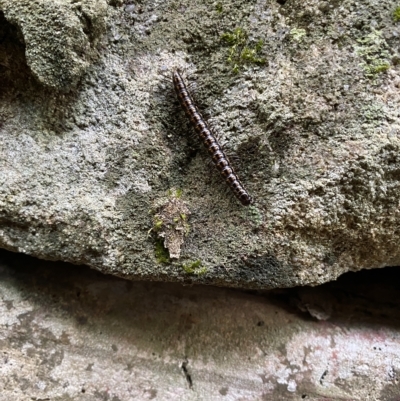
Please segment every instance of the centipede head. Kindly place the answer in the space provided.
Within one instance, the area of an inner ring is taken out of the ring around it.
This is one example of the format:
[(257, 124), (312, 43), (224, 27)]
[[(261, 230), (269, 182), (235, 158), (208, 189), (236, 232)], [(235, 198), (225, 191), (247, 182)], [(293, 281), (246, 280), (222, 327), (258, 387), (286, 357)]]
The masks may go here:
[(175, 87), (179, 82), (183, 81), (182, 75), (180, 70), (179, 68), (172, 70), (172, 80), (174, 84)]
[(172, 74), (171, 72), (172, 78), (173, 82), (174, 81), (178, 79), (186, 81), (189, 73), (192, 68), (190, 68), (190, 66), (183, 67), (179, 66), (172, 69)]

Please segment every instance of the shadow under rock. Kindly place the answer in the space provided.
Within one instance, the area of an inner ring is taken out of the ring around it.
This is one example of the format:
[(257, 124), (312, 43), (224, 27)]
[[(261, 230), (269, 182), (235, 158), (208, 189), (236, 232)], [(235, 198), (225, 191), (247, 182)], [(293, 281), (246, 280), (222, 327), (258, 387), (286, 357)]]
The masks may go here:
[[(335, 281), (316, 287), (300, 287), (267, 291), (249, 291), (203, 286), (193, 286), (189, 287), (174, 283), (134, 282), (103, 274), (85, 266), (78, 266), (67, 263), (43, 261), (29, 256), (0, 250), (0, 277), (2, 282), (11, 280), (33, 303), (57, 305), (74, 316), (78, 324), (86, 324), (110, 316), (114, 319), (126, 320), (129, 327), (137, 323), (142, 330), (151, 329), (164, 330), (168, 327), (181, 325), (189, 327), (202, 320), (210, 324), (214, 314), (219, 307), (223, 308), (230, 303), (230, 299), (238, 299), (243, 303), (268, 304), (294, 315), (305, 321), (327, 320), (331, 323), (350, 327), (371, 326), (400, 327), (400, 267), (394, 267), (346, 273)], [(223, 318), (236, 320), (233, 306), (230, 313), (225, 314)]]
[(336, 281), (327, 283), (316, 287), (309, 286), (275, 290), (270, 291), (267, 295), (271, 302), (280, 306), (294, 314), (296, 310), (304, 312), (303, 318), (309, 320), (327, 320), (331, 323), (351, 327), (367, 327), (380, 326), (396, 328), (400, 328), (400, 267), (386, 267), (379, 269), (365, 270), (357, 272), (348, 272), (339, 277)]

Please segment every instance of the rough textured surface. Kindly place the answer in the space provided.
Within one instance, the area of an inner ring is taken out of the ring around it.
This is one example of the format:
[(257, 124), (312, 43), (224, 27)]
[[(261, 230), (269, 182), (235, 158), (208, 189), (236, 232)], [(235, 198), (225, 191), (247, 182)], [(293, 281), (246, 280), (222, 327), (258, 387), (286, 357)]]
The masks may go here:
[[(336, 282), (315, 288), (290, 289), (264, 295), (203, 286), (183, 287), (177, 284), (132, 282), (100, 274), (87, 268), (52, 262), (45, 262), (0, 251), (0, 368), (1, 400), (84, 400), (93, 401), (163, 400), (278, 401), (302, 400), (311, 401), (394, 401), (400, 398), (400, 338), (399, 269), (350, 273)], [(318, 320), (298, 310), (305, 306), (314, 311), (325, 312), (325, 320)]]
[[(393, 1), (355, 1), (289, 0), (283, 5), (273, 0), (214, 2), (141, 1), (132, 5), (116, 1), (0, 1), (0, 87), (0, 165), (0, 246), (40, 257), (88, 264), (101, 270), (129, 278), (208, 283), (231, 286), (268, 288), (320, 283), (334, 279), (345, 271), (399, 264), (400, 125), (398, 52), (400, 24), (393, 19)], [(188, 76), (198, 80), (198, 98), (209, 111), (228, 151), (234, 151), (241, 160), (240, 177), (256, 201), (250, 208), (242, 208), (225, 190), (225, 186), (207, 166), (207, 156), (200, 148), (171, 99), (171, 83), (161, 79), (176, 67), (189, 67)], [(182, 226), (154, 219), (160, 214), (159, 205), (176, 201), (178, 191), (180, 202), (185, 205), (188, 235), (174, 240), (173, 260), (162, 245), (165, 223), (170, 231)], [(259, 38), (263, 41), (258, 57), (267, 60), (263, 65), (251, 63), (251, 52), (242, 59), (237, 47), (220, 39), (239, 27), (248, 34), (248, 49), (253, 49)], [(239, 65), (237, 69), (227, 60), (230, 53)]]
[[(97, 37), (105, 30), (105, 19), (107, 4), (105, 0), (66, 1), (62, 0), (0, 0), (0, 6), (7, 20), (18, 28), (18, 37), (25, 46), (26, 62), (34, 76), (45, 86), (58, 90), (68, 90), (75, 86), (90, 64), (90, 58), (95, 56), (94, 47)], [(13, 53), (7, 55), (12, 58)], [(2, 26), (5, 22), (2, 17)]]

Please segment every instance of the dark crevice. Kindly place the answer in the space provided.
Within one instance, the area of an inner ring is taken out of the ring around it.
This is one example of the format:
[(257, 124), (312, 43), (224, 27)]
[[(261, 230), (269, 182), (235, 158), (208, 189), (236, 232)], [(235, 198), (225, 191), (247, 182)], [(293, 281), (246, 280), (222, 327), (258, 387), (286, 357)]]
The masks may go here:
[(190, 373), (189, 375), (188, 366), (189, 362), (187, 358), (185, 358), (181, 365), (181, 368), (185, 376), (187, 382), (190, 389), (192, 389), (193, 385), (192, 379)]
[(324, 378), (325, 378), (328, 373), (328, 370), (325, 370), (323, 374), (321, 376), (320, 380), (320, 384), (323, 385)]
[(32, 75), (26, 62), (25, 53), (25, 46), (23, 42), (22, 35), (17, 27), (9, 23), (6, 19), (3, 12), (0, 11), (0, 77), (1, 97), (8, 95), (10, 91), (18, 92), (23, 90), (26, 86), (28, 81), (32, 79)]

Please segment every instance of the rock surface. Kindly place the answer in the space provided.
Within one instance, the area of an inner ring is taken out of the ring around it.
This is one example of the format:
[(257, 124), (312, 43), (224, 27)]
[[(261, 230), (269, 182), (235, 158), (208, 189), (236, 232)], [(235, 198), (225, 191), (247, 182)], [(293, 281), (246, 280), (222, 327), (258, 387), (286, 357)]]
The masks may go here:
[[(97, 38), (105, 30), (105, 19), (107, 4), (105, 0), (86, 0), (82, 2), (58, 0), (21, 0), (13, 1), (1, 0), (0, 6), (8, 22), (14, 25), (18, 30), (19, 38), (25, 46), (26, 62), (32, 73), (40, 83), (53, 89), (67, 91), (75, 86), (90, 64), (90, 58), (96, 55), (93, 48)], [(12, 59), (13, 53), (6, 55)], [(5, 24), (4, 17), (1, 24)]]
[[(203, 283), (254, 288), (269, 288), (322, 283), (336, 278), (345, 271), (400, 264), (399, 235), (400, 153), (399, 37), (400, 31), (392, 0), (331, 2), (319, 0), (208, 2), (143, 1), (136, 4), (102, 0), (62, 1), (0, 0), (0, 223), (0, 247), (45, 258), (87, 264), (102, 271), (130, 278)], [(226, 149), (236, 153), (241, 161), (240, 177), (256, 202), (245, 209), (224, 191), (226, 186), (207, 166), (208, 157), (191, 135), (187, 124), (173, 102), (171, 82), (162, 79), (176, 67), (188, 68), (188, 78), (198, 81), (197, 97), (208, 111)]]
[[(183, 287), (178, 284), (133, 282), (101, 274), (85, 267), (78, 267), (62, 263), (38, 261), (28, 257), (0, 251), (0, 337), (1, 351), (0, 368), (1, 400), (59, 400), (118, 401), (141, 400), (199, 400), (222, 401), (233, 400), (380, 401), (398, 400), (400, 396), (400, 338), (399, 269), (393, 269), (350, 273), (336, 281), (316, 288), (289, 289), (263, 295), (203, 286)], [(327, 320), (319, 320), (299, 311), (298, 306), (328, 312)]]

